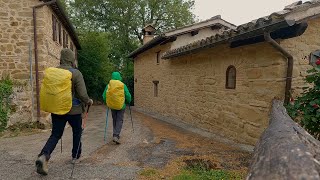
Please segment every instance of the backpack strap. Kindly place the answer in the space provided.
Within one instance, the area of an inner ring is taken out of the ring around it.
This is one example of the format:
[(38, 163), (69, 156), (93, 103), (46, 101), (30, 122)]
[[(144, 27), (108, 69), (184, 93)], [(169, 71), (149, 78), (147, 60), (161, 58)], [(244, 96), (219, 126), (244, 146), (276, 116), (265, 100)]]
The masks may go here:
[(75, 88), (73, 82), (73, 72), (77, 71), (75, 70), (77, 69), (71, 68), (69, 70), (72, 74), (72, 80), (71, 78), (72, 84), (72, 104), (73, 106), (77, 106), (81, 104), (81, 101), (79, 99), (75, 98)]

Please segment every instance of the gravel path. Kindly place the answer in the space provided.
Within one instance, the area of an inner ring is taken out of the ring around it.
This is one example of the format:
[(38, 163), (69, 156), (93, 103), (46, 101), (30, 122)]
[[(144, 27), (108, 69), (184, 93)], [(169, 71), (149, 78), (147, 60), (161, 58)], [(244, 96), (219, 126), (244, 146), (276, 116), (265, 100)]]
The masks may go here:
[[(90, 109), (86, 128), (83, 135), (83, 151), (81, 162), (76, 165), (73, 177), (75, 179), (140, 179), (139, 172), (145, 168), (164, 169), (171, 161), (180, 157), (201, 156), (208, 155), (217, 157), (223, 167), (228, 169), (246, 168), (248, 165), (248, 153), (236, 148), (217, 141), (211, 138), (205, 137), (170, 124), (133, 111), (134, 129), (134, 133), (132, 130), (129, 111), (126, 112), (121, 138), (122, 144), (116, 145), (111, 142), (112, 129), (111, 116), (109, 118), (109, 123), (107, 145), (103, 142), (106, 110), (104, 106), (95, 106)], [(49, 175), (44, 177), (36, 174), (34, 163), (38, 154), (50, 135), (50, 131), (27, 136), (22, 136), (11, 138), (0, 138), (0, 180), (25, 179), (69, 179), (72, 167), (71, 162), (72, 135), (71, 128), (66, 128), (63, 137), (63, 153), (59, 152), (61, 147), (59, 142), (54, 152), (49, 163)]]

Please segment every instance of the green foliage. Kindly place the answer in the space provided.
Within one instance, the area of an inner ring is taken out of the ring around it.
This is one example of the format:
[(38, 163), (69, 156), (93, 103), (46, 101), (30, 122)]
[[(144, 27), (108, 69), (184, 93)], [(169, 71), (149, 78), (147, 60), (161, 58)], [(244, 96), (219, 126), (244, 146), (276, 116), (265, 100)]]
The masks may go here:
[(113, 47), (110, 54), (110, 60), (120, 68), (120, 66), (128, 61), (127, 55), (138, 47), (139, 43), (142, 44), (142, 28), (148, 24), (153, 24), (157, 29), (158, 33), (164, 32), (164, 31), (182, 26), (194, 22), (194, 16), (191, 11), (194, 5), (194, 0), (132, 0), (128, 1), (110, 0), (97, 0), (93, 1), (81, 0), (71, 0), (69, 3), (69, 8), (70, 16), (80, 33), (84, 33), (92, 31), (101, 32), (107, 32), (111, 35), (109, 40), (112, 44)]
[(148, 177), (154, 176), (158, 174), (158, 171), (155, 169), (145, 169), (143, 170), (139, 173), (139, 174), (143, 176)]
[(71, 15), (77, 27), (81, 27), (86, 30), (93, 31), (91, 30), (98, 31), (113, 32), (120, 35), (124, 34), (128, 38), (137, 38), (142, 44), (142, 33), (141, 31), (144, 26), (148, 24), (153, 24), (159, 33), (167, 30), (176, 28), (184, 25), (193, 23), (195, 17), (191, 11), (194, 6), (194, 0), (132, 0), (128, 1), (110, 0), (97, 0), (93, 1), (81, 0), (72, 0), (70, 3)]
[[(131, 61), (129, 61), (126, 66), (126, 68), (121, 71), (121, 72), (123, 76), (123, 83), (125, 83), (126, 84), (131, 95), (133, 97), (134, 97), (134, 76), (133, 70), (134, 70), (133, 62)], [(133, 107), (134, 103), (134, 98), (133, 98), (132, 98), (131, 104)]]
[(70, 17), (78, 32), (81, 41), (82, 49), (79, 53), (79, 67), (84, 75), (89, 95), (96, 99), (100, 99), (103, 89), (101, 84), (105, 85), (108, 79), (111, 75), (111, 69), (120, 71), (126, 84), (133, 96), (134, 77), (133, 79), (133, 63), (127, 56), (141, 45), (143, 41), (142, 28), (148, 24), (152, 24), (156, 27), (158, 35), (167, 30), (190, 24), (194, 22), (194, 16), (191, 11), (194, 6), (194, 0), (132, 0), (128, 1), (114, 0), (61, 0), (62, 4), (67, 6), (66, 8)]
[(173, 180), (230, 180), (228, 179), (239, 180), (244, 179), (244, 174), (234, 172), (223, 170), (215, 170), (211, 169), (209, 170), (200, 166), (196, 167), (194, 167), (185, 169), (182, 173), (174, 177)]
[(111, 50), (111, 46), (108, 42), (108, 33), (89, 32), (79, 37), (82, 45), (82, 50), (79, 51), (78, 62), (79, 60), (79, 69), (83, 74), (89, 96), (97, 100), (102, 100), (102, 94), (106, 85), (111, 78), (111, 74), (115, 69), (115, 68), (110, 61), (108, 56)]
[(289, 115), (295, 120), (301, 124), (307, 131), (318, 139), (320, 140), (320, 70), (319, 66), (307, 71), (310, 74), (306, 77), (305, 81), (310, 84), (308, 87), (304, 87), (303, 89), (303, 93), (298, 97), (294, 100), (291, 97), (291, 103), (286, 106)]
[(61, 5), (65, 12), (67, 9), (67, 1), (69, 0), (59, 0), (59, 1)]
[(8, 114), (10, 111), (9, 101), (8, 99), (11, 94), (12, 94), (13, 88), (12, 89), (13, 84), (11, 80), (9, 78), (5, 78), (5, 79), (0, 80), (0, 132), (4, 130), (6, 128), (8, 120)]

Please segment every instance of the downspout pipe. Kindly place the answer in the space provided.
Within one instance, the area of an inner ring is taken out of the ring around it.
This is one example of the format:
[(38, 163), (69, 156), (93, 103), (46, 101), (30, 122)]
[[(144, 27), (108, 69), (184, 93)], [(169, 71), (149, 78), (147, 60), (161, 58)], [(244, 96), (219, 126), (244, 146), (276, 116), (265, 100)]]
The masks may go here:
[(37, 35), (37, 22), (36, 9), (39, 8), (56, 3), (56, 0), (53, 0), (51, 1), (37, 5), (32, 7), (33, 11), (33, 23), (34, 41), (34, 49), (35, 61), (36, 85), (36, 91), (37, 109), (37, 122), (40, 122), (40, 91), (39, 78), (39, 74), (38, 57), (38, 52)]
[(293, 64), (293, 56), (287, 51), (282, 47), (271, 37), (270, 32), (264, 32), (264, 37), (267, 42), (277, 50), (284, 56), (287, 58), (287, 70), (286, 81), (285, 92), (285, 96), (284, 103), (285, 105), (289, 103), (290, 95), (290, 91), (292, 86), (292, 82)]

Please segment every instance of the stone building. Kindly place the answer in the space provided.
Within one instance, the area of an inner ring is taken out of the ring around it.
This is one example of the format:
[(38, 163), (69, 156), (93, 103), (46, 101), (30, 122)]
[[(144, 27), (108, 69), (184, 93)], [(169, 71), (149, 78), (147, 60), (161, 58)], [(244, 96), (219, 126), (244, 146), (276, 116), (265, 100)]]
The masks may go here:
[(268, 124), (268, 118), (272, 99), (277, 98), (288, 102), (291, 95), (297, 94), (305, 84), (303, 79), (306, 75), (306, 70), (310, 68), (310, 53), (320, 49), (320, 0), (314, 0), (304, 3), (300, 1), (287, 6), (283, 10), (239, 26), (235, 26), (223, 20), (218, 16), (208, 20), (161, 34), (147, 42), (128, 56), (134, 60), (135, 96), (135, 106), (142, 111), (163, 116), (174, 121), (182, 121), (192, 125), (223, 136), (240, 143), (254, 145)]
[[(60, 51), (63, 48), (69, 48), (74, 51), (76, 56), (80, 45), (74, 29), (67, 17), (59, 1), (53, 0), (0, 0), (0, 76), (3, 78), (9, 76), (14, 82), (14, 92), (12, 96), (12, 112), (10, 116), (9, 124), (27, 121), (39, 116), (40, 112), (37, 106), (40, 82), (42, 78), (42, 73), (46, 67), (59, 65)], [(34, 101), (31, 94), (35, 95)], [(31, 77), (31, 67), (33, 72)], [(41, 113), (42, 116), (46, 115)]]

